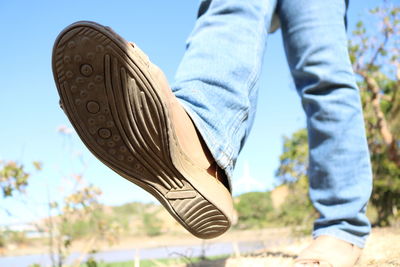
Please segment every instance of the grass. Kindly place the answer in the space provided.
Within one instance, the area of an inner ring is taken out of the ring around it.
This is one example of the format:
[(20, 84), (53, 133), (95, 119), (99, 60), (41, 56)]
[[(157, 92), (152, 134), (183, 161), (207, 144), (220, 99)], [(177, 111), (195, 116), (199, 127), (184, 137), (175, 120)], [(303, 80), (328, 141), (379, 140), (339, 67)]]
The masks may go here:
[[(164, 267), (170, 266), (183, 265), (197, 263), (202, 261), (205, 259), (198, 257), (186, 258), (182, 258), (162, 259), (158, 259), (140, 260), (139, 267), (155, 267), (166, 266)], [(115, 262), (109, 263), (101, 262), (85, 264), (82, 264), (81, 267), (134, 267), (134, 261), (125, 261), (123, 262)], [(228, 257), (228, 255), (220, 255), (216, 256), (211, 256), (206, 258), (206, 260), (211, 260), (209, 261), (222, 259)]]

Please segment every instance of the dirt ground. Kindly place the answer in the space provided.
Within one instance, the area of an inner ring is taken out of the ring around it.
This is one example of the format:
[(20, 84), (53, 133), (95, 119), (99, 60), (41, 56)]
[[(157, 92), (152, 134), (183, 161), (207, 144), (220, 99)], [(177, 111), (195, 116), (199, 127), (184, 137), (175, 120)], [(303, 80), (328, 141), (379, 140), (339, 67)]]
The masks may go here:
[[(247, 267), (254, 267), (277, 266), (281, 267), (292, 266), (293, 260), (303, 248), (305, 248), (311, 240), (311, 238), (302, 238), (294, 241), (289, 244), (278, 245), (267, 250), (261, 251), (252, 255), (244, 255), (216, 261), (203, 262), (195, 265), (191, 265), (191, 267)], [(382, 229), (373, 229), (372, 233), (363, 252), (363, 254), (356, 266), (359, 267), (375, 267), (400, 266), (400, 228), (386, 228)]]
[[(266, 243), (280, 243), (289, 238), (291, 238), (291, 230), (288, 228), (269, 228), (257, 230), (231, 230), (219, 237), (207, 240), (202, 240), (197, 238), (182, 229), (180, 232), (171, 233), (153, 237), (143, 236), (126, 236), (122, 238), (116, 243), (111, 248), (107, 242), (100, 242), (96, 243), (96, 248), (100, 251), (105, 251), (137, 249), (172, 246), (197, 245), (206, 245), (216, 243), (257, 241), (262, 240)], [(0, 256), (13, 256), (46, 253), (48, 252), (48, 248), (43, 240), (39, 241), (39, 240), (23, 246), (10, 246), (0, 252)], [(84, 240), (80, 241), (75, 241), (72, 246), (71, 252), (80, 252), (88, 243)]]
[[(152, 238), (146, 237), (126, 237), (113, 247), (109, 247), (104, 244), (102, 251), (141, 248), (157, 247), (162, 246), (212, 244), (212, 243), (231, 242), (232, 244), (245, 241), (263, 241), (266, 248), (250, 255), (244, 255), (237, 251), (236, 255), (226, 259), (211, 261), (205, 261), (197, 264), (181, 265), (176, 265), (176, 267), (250, 267), (280, 266), (278, 267), (292, 266), (293, 259), (297, 256), (300, 251), (307, 246), (312, 239), (309, 237), (293, 237), (291, 230), (287, 228), (267, 228), (269, 229), (240, 231), (231, 231), (215, 239), (203, 241), (192, 236), (186, 233), (180, 233), (172, 235), (165, 235)], [(373, 230), (361, 257), (357, 267), (371, 267), (400, 266), (400, 228), (378, 228)], [(40, 253), (47, 253), (47, 247), (42, 245), (34, 244), (30, 246), (17, 248), (2, 252), (3, 256), (8, 255), (22, 255)], [(79, 251), (84, 244), (76, 243), (72, 251)]]

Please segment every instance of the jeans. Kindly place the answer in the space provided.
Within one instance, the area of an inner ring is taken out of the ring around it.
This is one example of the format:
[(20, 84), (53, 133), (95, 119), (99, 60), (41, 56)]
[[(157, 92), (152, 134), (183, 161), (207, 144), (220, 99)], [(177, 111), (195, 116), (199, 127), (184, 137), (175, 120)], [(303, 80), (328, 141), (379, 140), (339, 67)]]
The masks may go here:
[(231, 177), (235, 162), (251, 128), (256, 109), (257, 87), (269, 27), (274, 13), (279, 16), (287, 59), (302, 105), (307, 116), (307, 125), (309, 140), (309, 165), (310, 197), (314, 206), (320, 214), (320, 218), (315, 221), (313, 236), (330, 235), (363, 248), (370, 231), (370, 224), (365, 214), (367, 204), (372, 188), (372, 176), (360, 97), (348, 53), (345, 24), (346, 6), (345, 0), (213, 0), (202, 2), (198, 19), (187, 43), (187, 49), (177, 72), (172, 90), (192, 119), (219, 166)]

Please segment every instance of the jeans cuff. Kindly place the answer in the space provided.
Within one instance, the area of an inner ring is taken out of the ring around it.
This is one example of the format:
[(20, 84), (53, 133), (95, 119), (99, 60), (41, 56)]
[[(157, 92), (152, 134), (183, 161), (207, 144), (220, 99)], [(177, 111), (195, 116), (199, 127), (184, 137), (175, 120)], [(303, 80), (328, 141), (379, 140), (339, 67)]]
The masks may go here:
[(317, 230), (313, 232), (313, 238), (316, 238), (323, 235), (331, 236), (341, 240), (355, 245), (360, 248), (364, 248), (365, 246), (366, 240), (368, 236), (360, 237), (354, 235), (339, 229), (331, 227), (327, 227), (329, 228), (322, 228)]

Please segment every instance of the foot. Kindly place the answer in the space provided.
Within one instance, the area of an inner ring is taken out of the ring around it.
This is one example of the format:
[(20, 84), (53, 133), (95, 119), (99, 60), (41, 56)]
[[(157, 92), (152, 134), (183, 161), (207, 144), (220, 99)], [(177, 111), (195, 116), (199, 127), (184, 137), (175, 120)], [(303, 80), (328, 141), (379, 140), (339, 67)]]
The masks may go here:
[[(178, 142), (183, 151), (192, 161), (197, 163), (197, 165), (207, 170), (208, 173), (217, 179), (229, 189), (228, 181), (223, 170), (219, 168), (211, 154), (203, 139), (199, 133), (193, 122), (173, 93), (169, 86), (167, 79), (162, 71), (158, 66), (151, 64), (152, 73), (157, 81), (159, 81), (160, 86), (166, 100), (169, 104), (171, 119), (174, 123), (174, 128)], [(137, 46), (133, 43), (129, 43), (134, 47)]]
[(123, 39), (109, 28), (92, 22), (78, 22), (71, 25), (61, 32), (55, 43), (53, 51), (53, 72), (63, 108), (79, 136), (91, 152), (106, 165), (125, 178), (141, 187), (156, 197), (179, 223), (197, 237), (208, 238), (219, 236), (230, 228), (233, 211), (232, 199), (229, 190), (217, 179), (219, 171), (213, 159), (189, 117), (170, 90), (166, 79), (161, 70), (151, 63), (143, 52)]
[(294, 267), (351, 267), (355, 265), (359, 258), (361, 254), (361, 249), (354, 245), (330, 236), (323, 235), (316, 238), (311, 244), (311, 245), (301, 252), (299, 256), (295, 261)]

